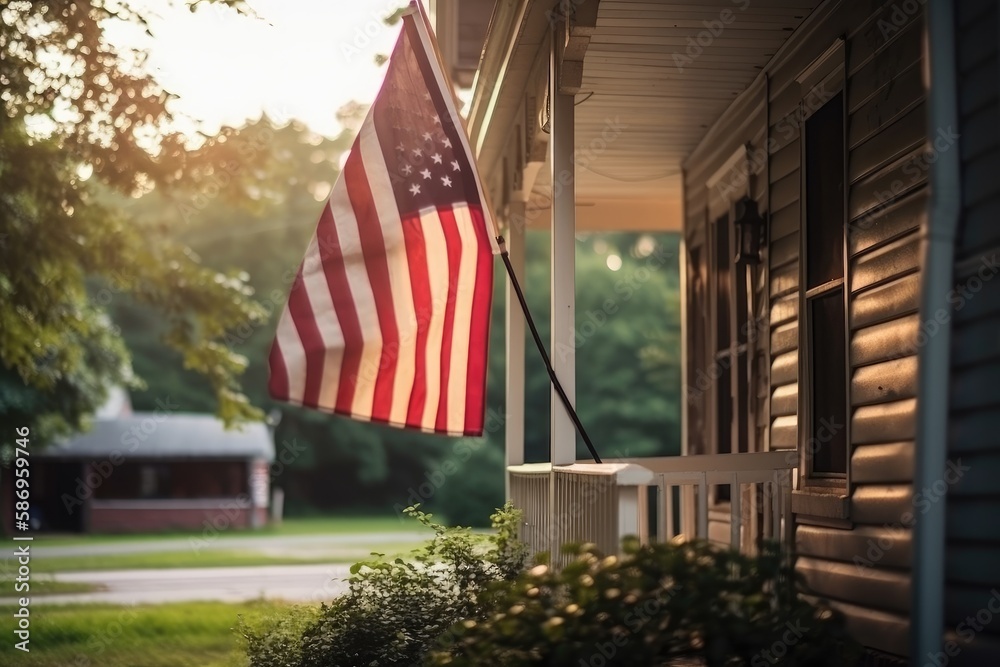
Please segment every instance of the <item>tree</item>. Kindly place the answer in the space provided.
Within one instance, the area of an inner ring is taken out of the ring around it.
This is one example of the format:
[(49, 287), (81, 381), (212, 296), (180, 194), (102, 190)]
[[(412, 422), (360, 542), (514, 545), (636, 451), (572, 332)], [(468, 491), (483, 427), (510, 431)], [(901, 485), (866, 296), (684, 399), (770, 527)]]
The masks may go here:
[[(138, 384), (119, 331), (105, 315), (108, 302), (126, 294), (152, 308), (161, 320), (165, 342), (179, 354), (183, 365), (204, 377), (216, 401), (218, 414), (229, 423), (260, 418), (262, 413), (246, 399), (237, 380), (247, 361), (222, 343), (227, 331), (242, 324), (258, 322), (264, 313), (253, 301), (244, 273), (207, 270), (194, 253), (171, 238), (169, 231), (129, 217), (113, 202), (155, 191), (181, 208), (191, 208), (207, 182), (213, 185), (218, 196), (237, 200), (250, 179), (248, 165), (267, 161), (267, 151), (252, 151), (238, 131), (226, 127), (216, 136), (189, 137), (171, 129), (170, 97), (142, 67), (144, 53), (114, 50), (103, 35), (106, 22), (121, 21), (150, 29), (144, 16), (123, 2), (101, 0), (51, 0), (45, 3), (10, 1), (0, 12), (0, 278), (0, 418), (33, 427), (37, 439), (80, 428), (86, 415), (100, 405), (110, 384)], [(239, 0), (215, 0), (230, 7), (243, 7)], [(203, 0), (185, 2), (193, 11)]]

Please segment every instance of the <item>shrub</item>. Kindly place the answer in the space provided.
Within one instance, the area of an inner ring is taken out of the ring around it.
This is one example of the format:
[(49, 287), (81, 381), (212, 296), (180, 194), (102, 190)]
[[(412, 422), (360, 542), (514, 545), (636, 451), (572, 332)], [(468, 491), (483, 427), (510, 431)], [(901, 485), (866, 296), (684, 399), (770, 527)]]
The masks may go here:
[(275, 633), (244, 633), (251, 667), (347, 667), (368, 666), (388, 667), (419, 665), (440, 636), (460, 619), (483, 617), (479, 606), (489, 583), (514, 579), (524, 568), (526, 549), (516, 538), (520, 514), (508, 504), (491, 517), (495, 533), (487, 535), (475, 534), (466, 528), (449, 528), (433, 523), (432, 517), (415, 507), (407, 508), (406, 513), (434, 530), (434, 538), (410, 560), (372, 561), (352, 565), (348, 591), (319, 610), (307, 623), (296, 625), (300, 632), (288, 632), (289, 626), (274, 626)]
[(492, 588), (492, 613), (468, 618), (455, 626), (447, 644), (430, 654), (430, 665), (536, 665), (599, 666), (663, 665), (684, 657), (712, 666), (746, 665), (756, 667), (775, 664), (803, 666), (850, 665), (859, 649), (845, 635), (842, 619), (824, 604), (812, 604), (803, 597), (800, 584), (775, 547), (769, 547), (753, 558), (698, 542), (662, 544), (641, 547), (634, 540), (625, 542), (625, 557), (603, 556), (591, 547), (577, 548), (578, 559), (556, 572), (543, 563), (522, 574), (512, 584)]
[(280, 614), (248, 619), (240, 614), (236, 630), (245, 642), (245, 651), (249, 659), (248, 667), (299, 667), (301, 660), (301, 641), (303, 631), (315, 622), (318, 610), (312, 607), (296, 606)]

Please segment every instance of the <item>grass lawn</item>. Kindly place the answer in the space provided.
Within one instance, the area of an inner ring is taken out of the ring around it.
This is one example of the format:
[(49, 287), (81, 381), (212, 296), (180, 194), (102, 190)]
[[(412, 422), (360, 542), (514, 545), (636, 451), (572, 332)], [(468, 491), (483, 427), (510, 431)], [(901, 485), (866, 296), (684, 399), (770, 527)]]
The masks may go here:
[(246, 661), (242, 654), (238, 637), (234, 631), (238, 613), (249, 619), (287, 610), (287, 605), (269, 600), (239, 604), (201, 602), (131, 607), (108, 605), (80, 605), (30, 608), (30, 654), (14, 649), (14, 608), (0, 608), (0, 629), (5, 639), (0, 645), (0, 664), (37, 667), (211, 667), (245, 667)]
[[(405, 532), (430, 532), (415, 521), (404, 517), (404, 521), (392, 514), (391, 516), (352, 516), (297, 518), (284, 520), (280, 526), (270, 526), (257, 530), (229, 530), (219, 533), (218, 539), (228, 539), (247, 535), (279, 536), (330, 534), (359, 534)], [(183, 537), (202, 537), (202, 530), (183, 532), (179, 531), (169, 532), (92, 535), (46, 535), (38, 537), (39, 544), (55, 546), (68, 546), (136, 542)]]
[(78, 593), (83, 593), (101, 590), (100, 586), (84, 582), (73, 582), (55, 581), (50, 578), (37, 576), (33, 573), (30, 582), (30, 590), (26, 592), (16, 592), (15, 587), (16, 581), (10, 577), (0, 577), (0, 597), (18, 597), (23, 595), (32, 596)]
[(352, 549), (342, 548), (332, 551), (306, 555), (301, 557), (272, 555), (250, 550), (209, 550), (198, 552), (191, 550), (180, 551), (58, 557), (35, 557), (32, 561), (32, 571), (36, 573), (105, 570), (157, 569), (306, 564), (349, 563), (368, 559), (373, 548), (389, 557), (403, 555), (419, 547), (420, 543), (405, 542), (380, 544), (373, 547)]

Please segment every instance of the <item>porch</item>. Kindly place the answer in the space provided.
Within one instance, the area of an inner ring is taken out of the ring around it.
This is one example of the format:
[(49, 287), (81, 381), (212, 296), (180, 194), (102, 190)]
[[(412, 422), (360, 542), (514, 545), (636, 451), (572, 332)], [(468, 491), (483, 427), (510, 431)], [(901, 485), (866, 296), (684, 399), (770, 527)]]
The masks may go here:
[[(668, 541), (677, 538), (711, 540), (752, 555), (764, 539), (787, 547), (792, 540), (790, 511), (791, 471), (796, 463), (784, 452), (634, 458), (598, 463), (580, 462), (563, 466), (544, 463), (515, 465), (507, 468), (511, 502), (525, 512), (522, 536), (532, 552), (550, 552), (555, 563), (566, 561), (560, 550), (565, 544), (592, 542), (604, 553), (617, 553), (624, 537), (637, 537), (642, 544), (651, 540)], [(729, 499), (724, 503), (718, 502), (720, 496)]]
[[(684, 161), (709, 140), (710, 128), (747, 88), (818, 3), (814, 0), (789, 0), (751, 4), (721, 0), (705, 3), (576, 0), (562, 3), (525, 1), (496, 3), (468, 113), (470, 137), (506, 239), (515, 273), (522, 277), (526, 230), (543, 228), (551, 233), (551, 311), (549, 348), (557, 375), (574, 405), (577, 384), (574, 239), (579, 232), (684, 231)], [(602, 464), (581, 458), (573, 423), (554, 391), (550, 403), (551, 425), (548, 463), (525, 463), (524, 431), (525, 359), (534, 361), (535, 349), (525, 349), (525, 325), (512, 288), (507, 288), (506, 346), (506, 435), (507, 497), (525, 512), (524, 536), (533, 550), (556, 554), (567, 542), (593, 542), (606, 554), (618, 551), (623, 536), (636, 535), (641, 541), (697, 537), (752, 553), (764, 539), (792, 544), (791, 494), (799, 463), (797, 450), (769, 451), (766, 399), (745, 396), (760, 376), (761, 355), (746, 338), (732, 356), (734, 368), (716, 383), (756, 404), (728, 415), (730, 424), (722, 429), (726, 414), (705, 415), (702, 423), (689, 423), (689, 390), (700, 367), (688, 348), (707, 344), (687, 339), (690, 294), (687, 237), (680, 244), (681, 348), (681, 457), (604, 459)], [(766, 292), (760, 271), (747, 271), (748, 284), (740, 291), (735, 270), (733, 292), (753, 301)], [(751, 191), (764, 183), (747, 172), (741, 190)], [(599, 454), (608, 457), (613, 443), (596, 443)], [(740, 327), (734, 312), (729, 328)], [(744, 168), (733, 159), (729, 168)]]

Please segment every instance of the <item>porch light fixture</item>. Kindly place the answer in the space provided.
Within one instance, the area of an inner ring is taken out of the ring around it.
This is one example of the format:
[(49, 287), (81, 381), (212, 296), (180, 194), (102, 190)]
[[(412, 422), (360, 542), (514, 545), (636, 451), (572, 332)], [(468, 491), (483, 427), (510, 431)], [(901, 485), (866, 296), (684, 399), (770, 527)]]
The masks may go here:
[(735, 203), (735, 222), (738, 238), (737, 253), (735, 259), (736, 264), (742, 262), (753, 265), (759, 264), (761, 260), (761, 245), (765, 222), (758, 209), (757, 202), (746, 195)]

